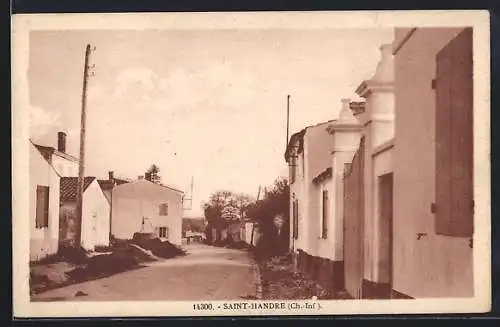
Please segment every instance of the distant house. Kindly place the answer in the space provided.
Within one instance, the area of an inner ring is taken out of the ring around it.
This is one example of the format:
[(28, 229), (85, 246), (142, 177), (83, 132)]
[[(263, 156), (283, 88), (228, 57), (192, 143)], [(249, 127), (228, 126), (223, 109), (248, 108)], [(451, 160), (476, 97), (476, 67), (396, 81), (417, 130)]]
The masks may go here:
[(226, 240), (231, 240), (235, 242), (238, 242), (242, 240), (241, 235), (241, 229), (244, 223), (242, 221), (238, 220), (236, 221), (232, 221), (227, 223), (224, 229), (222, 229), (221, 234), (221, 242), (228, 241)]
[(76, 176), (78, 172), (78, 159), (66, 153), (66, 134), (62, 132), (58, 132), (58, 145), (57, 149), (52, 147), (39, 145), (34, 143), (30, 140), (30, 181), (30, 204), (30, 260), (39, 260), (58, 251), (59, 231), (59, 198), (60, 178), (64, 176)]
[(194, 232), (204, 232), (205, 228), (205, 219), (203, 218), (197, 218), (185, 217), (183, 218), (182, 219), (182, 231), (185, 232), (189, 231)]
[[(82, 204), (82, 214), (81, 243), (82, 247), (88, 250), (94, 250), (96, 246), (109, 246), (110, 216), (110, 204), (106, 198), (100, 185), (95, 177), (85, 177), (84, 182), (84, 190)], [(76, 227), (74, 223), (76, 215), (76, 197), (78, 182), (78, 177), (62, 177), (60, 180), (60, 211), (59, 234), (59, 240), (60, 246), (63, 246), (75, 238)]]
[(182, 220), (182, 237), (185, 238), (188, 243), (192, 240), (197, 240), (199, 241), (206, 238), (205, 233), (205, 224), (206, 222), (204, 218), (192, 218), (184, 217)]
[(242, 223), (241, 230), (241, 237), (240, 235), (241, 240), (250, 245), (255, 246), (256, 246), (260, 235), (258, 224), (249, 220), (247, 220)]
[(164, 240), (167, 240), (175, 244), (181, 244), (182, 238), (182, 217), (183, 213), (182, 200), (183, 192), (172, 187), (156, 184), (142, 178), (115, 186), (112, 190), (111, 195), (111, 232), (113, 236), (118, 239), (131, 239), (135, 233), (151, 233)]
[(103, 192), (106, 199), (109, 203), (111, 206), (111, 198), (112, 190), (115, 186), (127, 183), (131, 180), (127, 179), (121, 178), (116, 178), (113, 171), (109, 171), (108, 174), (108, 179), (99, 179), (98, 182)]

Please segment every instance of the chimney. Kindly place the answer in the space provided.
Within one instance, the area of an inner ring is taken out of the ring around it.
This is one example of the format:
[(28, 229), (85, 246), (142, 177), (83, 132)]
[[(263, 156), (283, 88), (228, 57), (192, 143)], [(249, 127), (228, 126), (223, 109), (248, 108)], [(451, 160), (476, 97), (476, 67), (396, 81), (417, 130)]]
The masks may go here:
[(58, 132), (58, 146), (57, 148), (59, 152), (65, 153), (66, 151), (66, 133), (62, 132)]
[(109, 171), (108, 174), (108, 179), (110, 180), (114, 180), (114, 172), (113, 171)]

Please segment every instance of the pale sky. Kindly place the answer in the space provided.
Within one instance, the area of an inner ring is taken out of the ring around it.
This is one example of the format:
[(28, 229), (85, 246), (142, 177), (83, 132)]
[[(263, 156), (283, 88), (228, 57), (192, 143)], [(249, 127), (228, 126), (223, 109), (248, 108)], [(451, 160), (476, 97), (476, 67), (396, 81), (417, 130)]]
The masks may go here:
[(187, 215), (201, 215), (200, 205), (214, 190), (225, 189), (257, 195), (259, 185), (270, 185), (277, 176), (287, 176), (287, 167), (283, 157), (286, 143), (286, 95), (291, 94), (290, 135), (308, 125), (337, 118), (341, 98), (349, 97), (355, 99), (354, 91), (361, 81), (371, 77), (380, 58), (379, 45), (392, 42), (393, 30), (212, 30), (102, 31), (39, 31), (31, 33), (29, 77), (32, 125), (31, 134), (34, 141), (44, 145), (57, 147), (57, 131), (68, 132), (68, 153), (78, 156), (80, 115), (84, 56), (86, 43), (97, 46), (91, 58), (95, 74), (89, 81), (87, 112), (86, 175), (107, 178), (107, 172), (112, 169), (117, 176), (136, 178), (155, 162), (160, 168), (163, 182), (187, 191), (191, 176), (195, 177), (193, 211)]

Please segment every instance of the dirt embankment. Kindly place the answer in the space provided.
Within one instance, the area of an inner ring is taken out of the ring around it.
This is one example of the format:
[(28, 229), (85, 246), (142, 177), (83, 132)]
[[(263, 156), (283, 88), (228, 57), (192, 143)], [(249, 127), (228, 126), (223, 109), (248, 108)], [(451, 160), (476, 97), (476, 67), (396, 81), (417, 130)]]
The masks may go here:
[[(38, 262), (30, 264), (30, 294), (37, 294), (52, 289), (82, 282), (110, 276), (119, 273), (134, 269), (142, 268), (144, 263), (154, 261), (160, 258), (171, 258), (186, 254), (184, 250), (168, 242), (162, 242), (159, 240), (149, 240), (141, 242), (136, 240), (120, 242), (115, 244), (111, 247), (98, 249), (93, 253), (89, 253), (81, 249), (61, 249), (58, 254), (45, 258)], [(131, 244), (136, 244), (147, 251), (144, 251)], [(148, 255), (149, 250), (154, 256)]]

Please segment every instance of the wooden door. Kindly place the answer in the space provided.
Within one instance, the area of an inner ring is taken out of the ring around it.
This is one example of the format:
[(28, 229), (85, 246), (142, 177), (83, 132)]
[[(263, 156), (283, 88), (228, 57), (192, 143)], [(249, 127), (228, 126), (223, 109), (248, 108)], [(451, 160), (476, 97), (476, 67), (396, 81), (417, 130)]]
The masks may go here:
[(393, 270), (393, 174), (389, 173), (379, 177), (379, 223), (380, 247), (379, 270), (380, 278), (379, 282), (389, 285), (387, 294), (380, 294), (384, 297), (390, 297), (392, 288)]

